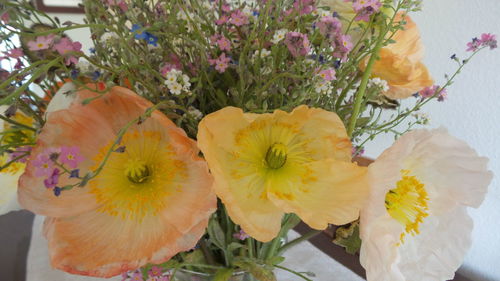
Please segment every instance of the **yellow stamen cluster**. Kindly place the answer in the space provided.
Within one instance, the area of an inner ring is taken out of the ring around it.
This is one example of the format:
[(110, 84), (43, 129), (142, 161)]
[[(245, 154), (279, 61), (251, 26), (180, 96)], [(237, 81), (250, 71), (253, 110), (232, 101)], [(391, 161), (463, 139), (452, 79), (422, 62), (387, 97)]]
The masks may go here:
[[(124, 135), (121, 144), (127, 148), (123, 153), (114, 152), (108, 160), (103, 169), (97, 177), (89, 182), (90, 192), (94, 194), (100, 207), (99, 211), (126, 219), (141, 221), (145, 216), (156, 215), (167, 206), (165, 202), (169, 195), (175, 192), (180, 192), (187, 177), (187, 170), (185, 162), (177, 159), (173, 149), (162, 134), (158, 132), (144, 131), (135, 131)], [(96, 166), (100, 164), (110, 145), (102, 148), (100, 153), (94, 158)]]
[(419, 226), (428, 215), (428, 204), (429, 198), (424, 186), (415, 176), (411, 176), (409, 170), (401, 170), (402, 178), (398, 181), (395, 188), (390, 190), (386, 195), (385, 200), (385, 206), (389, 214), (396, 220), (405, 226), (405, 231), (401, 235), (401, 242), (404, 242), (404, 238), (406, 234), (416, 235), (419, 234)]

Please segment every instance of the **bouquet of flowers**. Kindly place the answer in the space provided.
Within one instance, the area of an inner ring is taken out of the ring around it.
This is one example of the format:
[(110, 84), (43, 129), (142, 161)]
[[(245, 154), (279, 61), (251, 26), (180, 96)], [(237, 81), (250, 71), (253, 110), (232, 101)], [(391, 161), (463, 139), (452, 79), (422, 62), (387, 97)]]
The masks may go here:
[[(424, 64), (419, 30), (408, 14), (420, 10), (420, 0), (256, 0), (252, 1), (196, 0), (84, 0), (86, 23), (63, 22), (34, 8), (29, 1), (17, 0), (0, 2), (2, 46), (0, 96), (2, 126), (1, 141), (1, 209), (18, 201), (22, 207), (46, 217), (44, 231), (48, 242), (52, 267), (71, 273), (101, 277), (121, 276), (131, 280), (201, 280), (187, 274), (195, 272), (208, 280), (276, 280), (273, 270), (286, 270), (305, 280), (313, 280), (313, 275), (282, 266), (286, 249), (315, 235), (331, 225), (342, 226), (336, 241), (352, 253), (359, 252), (368, 280), (407, 280), (418, 276), (422, 280), (445, 280), (453, 276), (470, 244), (471, 221), (465, 209), (480, 206), (492, 176), (486, 161), (465, 143), (449, 135), (445, 129), (413, 129), (428, 122), (421, 109), (428, 102), (444, 102), (447, 89), (468, 61), (481, 50), (497, 48), (496, 36), (487, 33), (469, 43), (465, 60), (453, 55), (458, 70), (437, 86)], [(363, 152), (365, 144), (381, 134), (393, 134), (398, 140), (368, 167), (359, 166), (356, 160)], [(67, 36), (66, 31), (89, 27), (94, 45), (89, 51), (82, 51), (82, 44)], [(285, 237), (301, 220), (315, 231), (289, 242)]]

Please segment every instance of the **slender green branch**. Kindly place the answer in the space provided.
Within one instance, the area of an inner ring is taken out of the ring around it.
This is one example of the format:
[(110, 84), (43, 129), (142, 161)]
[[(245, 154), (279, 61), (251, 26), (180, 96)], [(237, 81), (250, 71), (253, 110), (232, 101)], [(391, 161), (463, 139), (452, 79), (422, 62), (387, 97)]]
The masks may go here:
[(281, 254), (283, 253), (292, 247), (297, 245), (314, 237), (318, 235), (323, 232), (320, 230), (313, 230), (300, 237), (297, 238), (289, 242), (284, 245), (279, 249), (279, 253)]
[(301, 273), (282, 266), (276, 265), (275, 266), (275, 267), (289, 272), (307, 281), (313, 281), (313, 280), (308, 278)]

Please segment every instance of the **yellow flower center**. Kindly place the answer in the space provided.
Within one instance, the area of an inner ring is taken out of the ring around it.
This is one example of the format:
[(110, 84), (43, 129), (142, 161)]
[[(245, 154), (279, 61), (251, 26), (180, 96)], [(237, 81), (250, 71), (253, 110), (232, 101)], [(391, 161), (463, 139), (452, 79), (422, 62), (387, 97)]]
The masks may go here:
[(405, 231), (401, 235), (401, 242), (404, 242), (404, 238), (406, 234), (416, 235), (419, 234), (419, 226), (428, 215), (428, 204), (429, 198), (423, 184), (414, 176), (410, 176), (410, 171), (406, 170), (401, 171), (402, 176), (401, 180), (397, 181), (396, 188), (390, 190), (386, 195), (385, 200), (385, 206), (390, 216), (405, 226)]
[(125, 174), (129, 180), (133, 183), (140, 184), (145, 183), (150, 176), (150, 170), (147, 165), (145, 161), (140, 159), (129, 159), (125, 165), (124, 167), (125, 171)]
[[(89, 188), (100, 206), (99, 211), (126, 219), (141, 221), (145, 216), (156, 215), (166, 207), (166, 203), (170, 194), (182, 191), (182, 185), (187, 179), (187, 170), (185, 162), (176, 158), (176, 154), (164, 135), (155, 131), (135, 131), (127, 133), (123, 136), (121, 145), (127, 147), (123, 153), (113, 152), (102, 170), (97, 177), (89, 182)], [(102, 148), (99, 154), (94, 158), (95, 162), (93, 169), (97, 168), (106, 154), (110, 145)]]
[(269, 148), (266, 154), (265, 160), (269, 168), (274, 169), (278, 169), (282, 167), (286, 163), (287, 157), (287, 148), (284, 144), (280, 143), (276, 143), (269, 147)]

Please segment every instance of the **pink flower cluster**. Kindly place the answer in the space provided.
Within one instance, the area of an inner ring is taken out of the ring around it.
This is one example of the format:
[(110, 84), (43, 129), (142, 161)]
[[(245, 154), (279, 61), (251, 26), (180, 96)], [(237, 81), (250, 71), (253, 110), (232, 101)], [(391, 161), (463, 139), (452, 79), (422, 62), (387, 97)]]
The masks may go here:
[(247, 15), (240, 10), (238, 9), (232, 10), (231, 7), (226, 1), (221, 0), (217, 0), (214, 2), (214, 6), (218, 9), (220, 1), (224, 1), (221, 5), (221, 12), (219, 18), (215, 21), (216, 25), (222, 25), (228, 23), (238, 27), (249, 24), (249, 19)]
[(221, 51), (230, 51), (231, 49), (231, 41), (228, 39), (223, 35), (219, 34), (215, 34), (210, 37), (211, 43), (217, 45)]
[(215, 66), (215, 69), (220, 73), (224, 73), (228, 67), (231, 59), (228, 57), (227, 57), (225, 53), (223, 53), (216, 59), (209, 59), (209, 63), (214, 66)]
[(481, 47), (488, 47), (492, 50), (498, 47), (498, 43), (495, 35), (488, 33), (483, 33), (480, 38), (473, 38), (473, 40), (467, 44), (467, 48), (468, 47), (466, 51), (472, 51), (472, 52), (476, 51)]
[(342, 25), (340, 21), (336, 18), (331, 16), (323, 16), (316, 25), (320, 32), (325, 38), (329, 40), (334, 50), (333, 55), (338, 58), (345, 60), (347, 56), (352, 49), (353, 45), (351, 41), (351, 36), (343, 34), (342, 29)]
[(165, 275), (163, 274), (163, 270), (161, 267), (157, 266), (153, 266), (148, 272), (148, 279), (144, 280), (143, 275), (140, 271), (129, 272), (125, 272), (121, 274), (122, 280), (123, 281), (170, 281), (170, 277), (169, 275)]
[(242, 229), (237, 233), (235, 233), (234, 232), (233, 237), (239, 240), (243, 241), (251, 237)]
[(355, 20), (369, 22), (370, 18), (371, 15), (377, 13), (380, 9), (382, 5), (382, 3), (378, 0), (344, 0), (344, 2), (352, 2), (354, 11), (357, 13)]
[(58, 42), (55, 42), (55, 35), (48, 35), (46, 36), (40, 36), (35, 38), (35, 40), (30, 41), (27, 43), (29, 50), (34, 51), (40, 51), (50, 49), (56, 51), (65, 58), (66, 65), (74, 64), (78, 63), (78, 59), (75, 53), (80, 53), (82, 46), (80, 42), (74, 42), (70, 39), (66, 37), (61, 38)]
[(35, 176), (40, 177), (45, 177), (44, 182), (45, 187), (53, 190), (56, 195), (59, 195), (61, 188), (57, 187), (59, 183), (59, 176), (69, 173), (68, 177), (78, 177), (78, 170), (76, 169), (80, 163), (84, 161), (84, 159), (81, 155), (78, 147), (62, 147), (60, 148), (50, 148), (36, 158), (32, 162), (35, 168)]
[(285, 38), (285, 44), (292, 55), (292, 56), (296, 57), (301, 56), (306, 56), (310, 51), (311, 50), (309, 41), (307, 35), (299, 32), (288, 32)]
[(319, 76), (325, 80), (326, 81), (331, 81), (336, 79), (336, 73), (335, 69), (331, 68), (329, 68), (324, 70), (323, 70), (319, 72)]
[(172, 53), (169, 55), (169, 59), (160, 69), (160, 73), (164, 76), (165, 76), (173, 69), (180, 70), (182, 69), (182, 65), (179, 57), (176, 55)]
[(436, 85), (433, 86), (425, 88), (418, 93), (422, 98), (429, 98), (434, 97), (438, 92), (438, 101), (443, 102), (447, 97), (447, 92), (445, 88), (441, 88), (440, 86)]
[(105, 0), (110, 8), (111, 7), (117, 6), (118, 7), (124, 12), (128, 11), (128, 6), (125, 0)]
[(15, 59), (16, 61), (16, 63), (14, 67), (16, 69), (21, 69), (23, 66), (24, 65), (20, 58), (24, 56), (24, 53), (22, 49), (20, 48), (16, 48), (2, 53), (6, 56), (0, 57), (0, 61), (2, 61), (4, 59), (9, 59), (7, 58)]
[(295, 11), (299, 11), (297, 12), (301, 15), (311, 14), (312, 12), (316, 10), (314, 0), (296, 0), (293, 5)]

